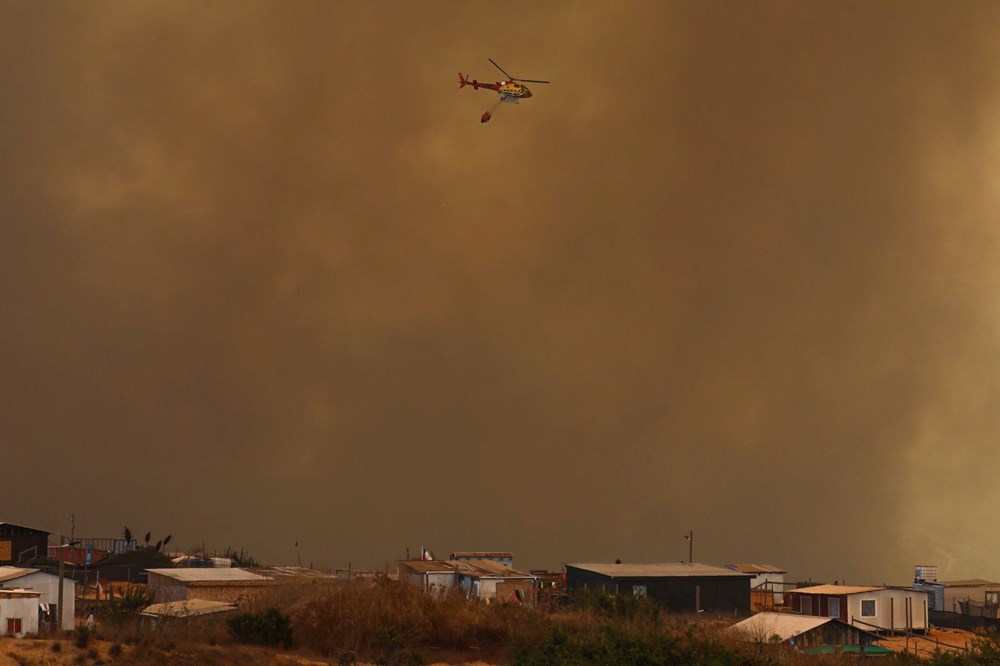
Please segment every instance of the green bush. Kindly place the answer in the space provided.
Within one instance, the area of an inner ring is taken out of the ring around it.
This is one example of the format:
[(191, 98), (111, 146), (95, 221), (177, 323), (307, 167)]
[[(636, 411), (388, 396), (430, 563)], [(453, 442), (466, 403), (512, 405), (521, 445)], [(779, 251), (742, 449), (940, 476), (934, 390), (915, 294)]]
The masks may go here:
[(292, 630), (290, 618), (275, 608), (269, 608), (263, 611), (239, 613), (228, 620), (227, 624), (231, 634), (237, 642), (271, 646), (281, 645), (288, 649), (292, 647)]
[(122, 626), (126, 621), (137, 618), (142, 610), (153, 603), (153, 595), (147, 588), (135, 586), (127, 589), (120, 595), (110, 600), (106, 607), (105, 612), (108, 618), (115, 626)]

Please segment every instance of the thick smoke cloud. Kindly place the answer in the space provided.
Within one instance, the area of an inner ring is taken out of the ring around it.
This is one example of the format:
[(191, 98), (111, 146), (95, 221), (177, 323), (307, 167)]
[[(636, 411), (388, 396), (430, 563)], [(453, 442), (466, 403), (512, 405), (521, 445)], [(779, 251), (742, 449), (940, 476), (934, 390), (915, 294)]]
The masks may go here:
[[(998, 578), (987, 522), (995, 500), (998, 370), (998, 96), (996, 8), (986, 3), (627, 3), (151, 2), (124, 3), (0, 3), (0, 64), (5, 90), (0, 126), (0, 350), (8, 497), (6, 520), (64, 531), (73, 512), (80, 532), (109, 536), (123, 526), (174, 533), (179, 545), (235, 545), (269, 561), (311, 560), (318, 566), (381, 566), (415, 547), (512, 549), (523, 567), (592, 560), (669, 561), (687, 557), (683, 534), (694, 528), (698, 561), (767, 561), (816, 579), (903, 583), (916, 563), (938, 564), (946, 575)], [(489, 56), (515, 75), (553, 80), (519, 108), (502, 107), (487, 127), (477, 117), (496, 100), (492, 93), (457, 89), (457, 70), (493, 80)]]

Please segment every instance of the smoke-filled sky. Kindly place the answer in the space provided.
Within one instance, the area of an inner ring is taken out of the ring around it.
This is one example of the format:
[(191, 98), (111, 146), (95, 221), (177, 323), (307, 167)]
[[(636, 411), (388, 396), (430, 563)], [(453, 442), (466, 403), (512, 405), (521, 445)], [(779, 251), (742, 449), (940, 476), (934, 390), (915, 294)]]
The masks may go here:
[[(510, 549), (518, 567), (557, 567), (566, 561), (676, 561), (687, 558), (686, 531), (695, 532), (695, 559), (712, 564), (748, 560), (785, 566), (794, 577), (872, 583), (908, 581), (914, 564), (937, 564), (943, 577), (1000, 578), (995, 559), (1000, 373), (1000, 4), (983, 2), (639, 2), (153, 1), (72, 3), (0, 0), (0, 396), (5, 498), (2, 520), (65, 533), (75, 513), (78, 536), (115, 536), (124, 526), (174, 537), (173, 546), (241, 547), (267, 562), (379, 568), (424, 544), (433, 550)], [(490, 56), (515, 76), (552, 80), (519, 106), (503, 105), (487, 126), (478, 121), (497, 94), (458, 86), (457, 72), (497, 81)]]

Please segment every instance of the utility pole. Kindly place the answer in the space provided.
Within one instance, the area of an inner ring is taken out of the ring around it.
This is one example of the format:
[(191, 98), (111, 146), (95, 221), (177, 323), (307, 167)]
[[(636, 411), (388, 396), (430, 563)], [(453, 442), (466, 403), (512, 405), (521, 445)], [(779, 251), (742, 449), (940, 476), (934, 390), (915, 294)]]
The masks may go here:
[(688, 559), (689, 564), (693, 563), (693, 530), (690, 530), (688, 535), (685, 535), (685, 537), (689, 542), (689, 561)]
[(59, 535), (59, 557), (57, 611), (58, 615), (56, 625), (59, 632), (62, 632), (63, 628), (62, 624), (63, 606), (64, 570), (64, 539), (63, 535)]
[(62, 620), (64, 611), (64, 601), (63, 597), (64, 581), (64, 550), (66, 546), (76, 546), (79, 542), (71, 540), (68, 544), (64, 542), (64, 536), (60, 534), (58, 578), (58, 590), (57, 611), (58, 615), (57, 622), (58, 631), (63, 631), (63, 624)]

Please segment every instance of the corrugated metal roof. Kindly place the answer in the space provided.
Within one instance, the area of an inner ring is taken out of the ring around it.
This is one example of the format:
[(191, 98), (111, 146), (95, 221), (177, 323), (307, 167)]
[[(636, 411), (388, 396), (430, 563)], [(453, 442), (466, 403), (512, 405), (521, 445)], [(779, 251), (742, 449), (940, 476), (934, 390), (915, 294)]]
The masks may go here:
[(449, 564), (448, 561), (432, 560), (400, 560), (399, 564), (403, 565), (415, 572), (424, 573), (449, 573), (454, 571), (454, 567)]
[(220, 582), (239, 581), (268, 580), (268, 577), (240, 568), (165, 568), (161, 569), (148, 569), (148, 572), (166, 576), (182, 582)]
[(727, 564), (726, 567), (727, 568), (744, 573), (757, 574), (770, 573), (783, 574), (788, 572), (785, 570), (771, 565), (763, 564), (735, 563), (737, 564)]
[(212, 614), (222, 612), (236, 611), (238, 607), (230, 603), (197, 599), (186, 600), (161, 603), (150, 605), (142, 610), (141, 614), (146, 616), (167, 617), (188, 617)]
[(420, 573), (455, 573), (476, 578), (534, 578), (531, 574), (515, 570), (499, 562), (488, 560), (402, 560), (398, 562), (412, 571)]
[(831, 585), (820, 585), (810, 587), (788, 590), (788, 592), (821, 595), (847, 595), (871, 592), (887, 589), (883, 587), (857, 586)]
[(248, 570), (268, 578), (336, 578), (333, 575), (317, 570), (305, 567), (291, 566), (274, 566), (276, 567), (253, 568)]
[(501, 559), (499, 558), (513, 559), (513, 553), (506, 551), (465, 551), (463, 552), (456, 552), (451, 554), (451, 559)]
[(747, 574), (719, 567), (698, 563), (612, 564), (596, 563), (573, 563), (565, 566), (589, 571), (614, 578), (625, 577), (727, 577), (749, 577)]
[(459, 573), (477, 578), (492, 577), (515, 578), (534, 578), (531, 574), (515, 570), (498, 562), (490, 560), (469, 560), (467, 561), (452, 561)]
[(0, 567), (0, 582), (16, 579), (39, 571), (39, 569), (31, 568), (22, 568), (10, 566)]
[(729, 627), (727, 631), (766, 641), (776, 635), (782, 642), (809, 631), (833, 620), (835, 618), (809, 616), (787, 613), (761, 612)]

